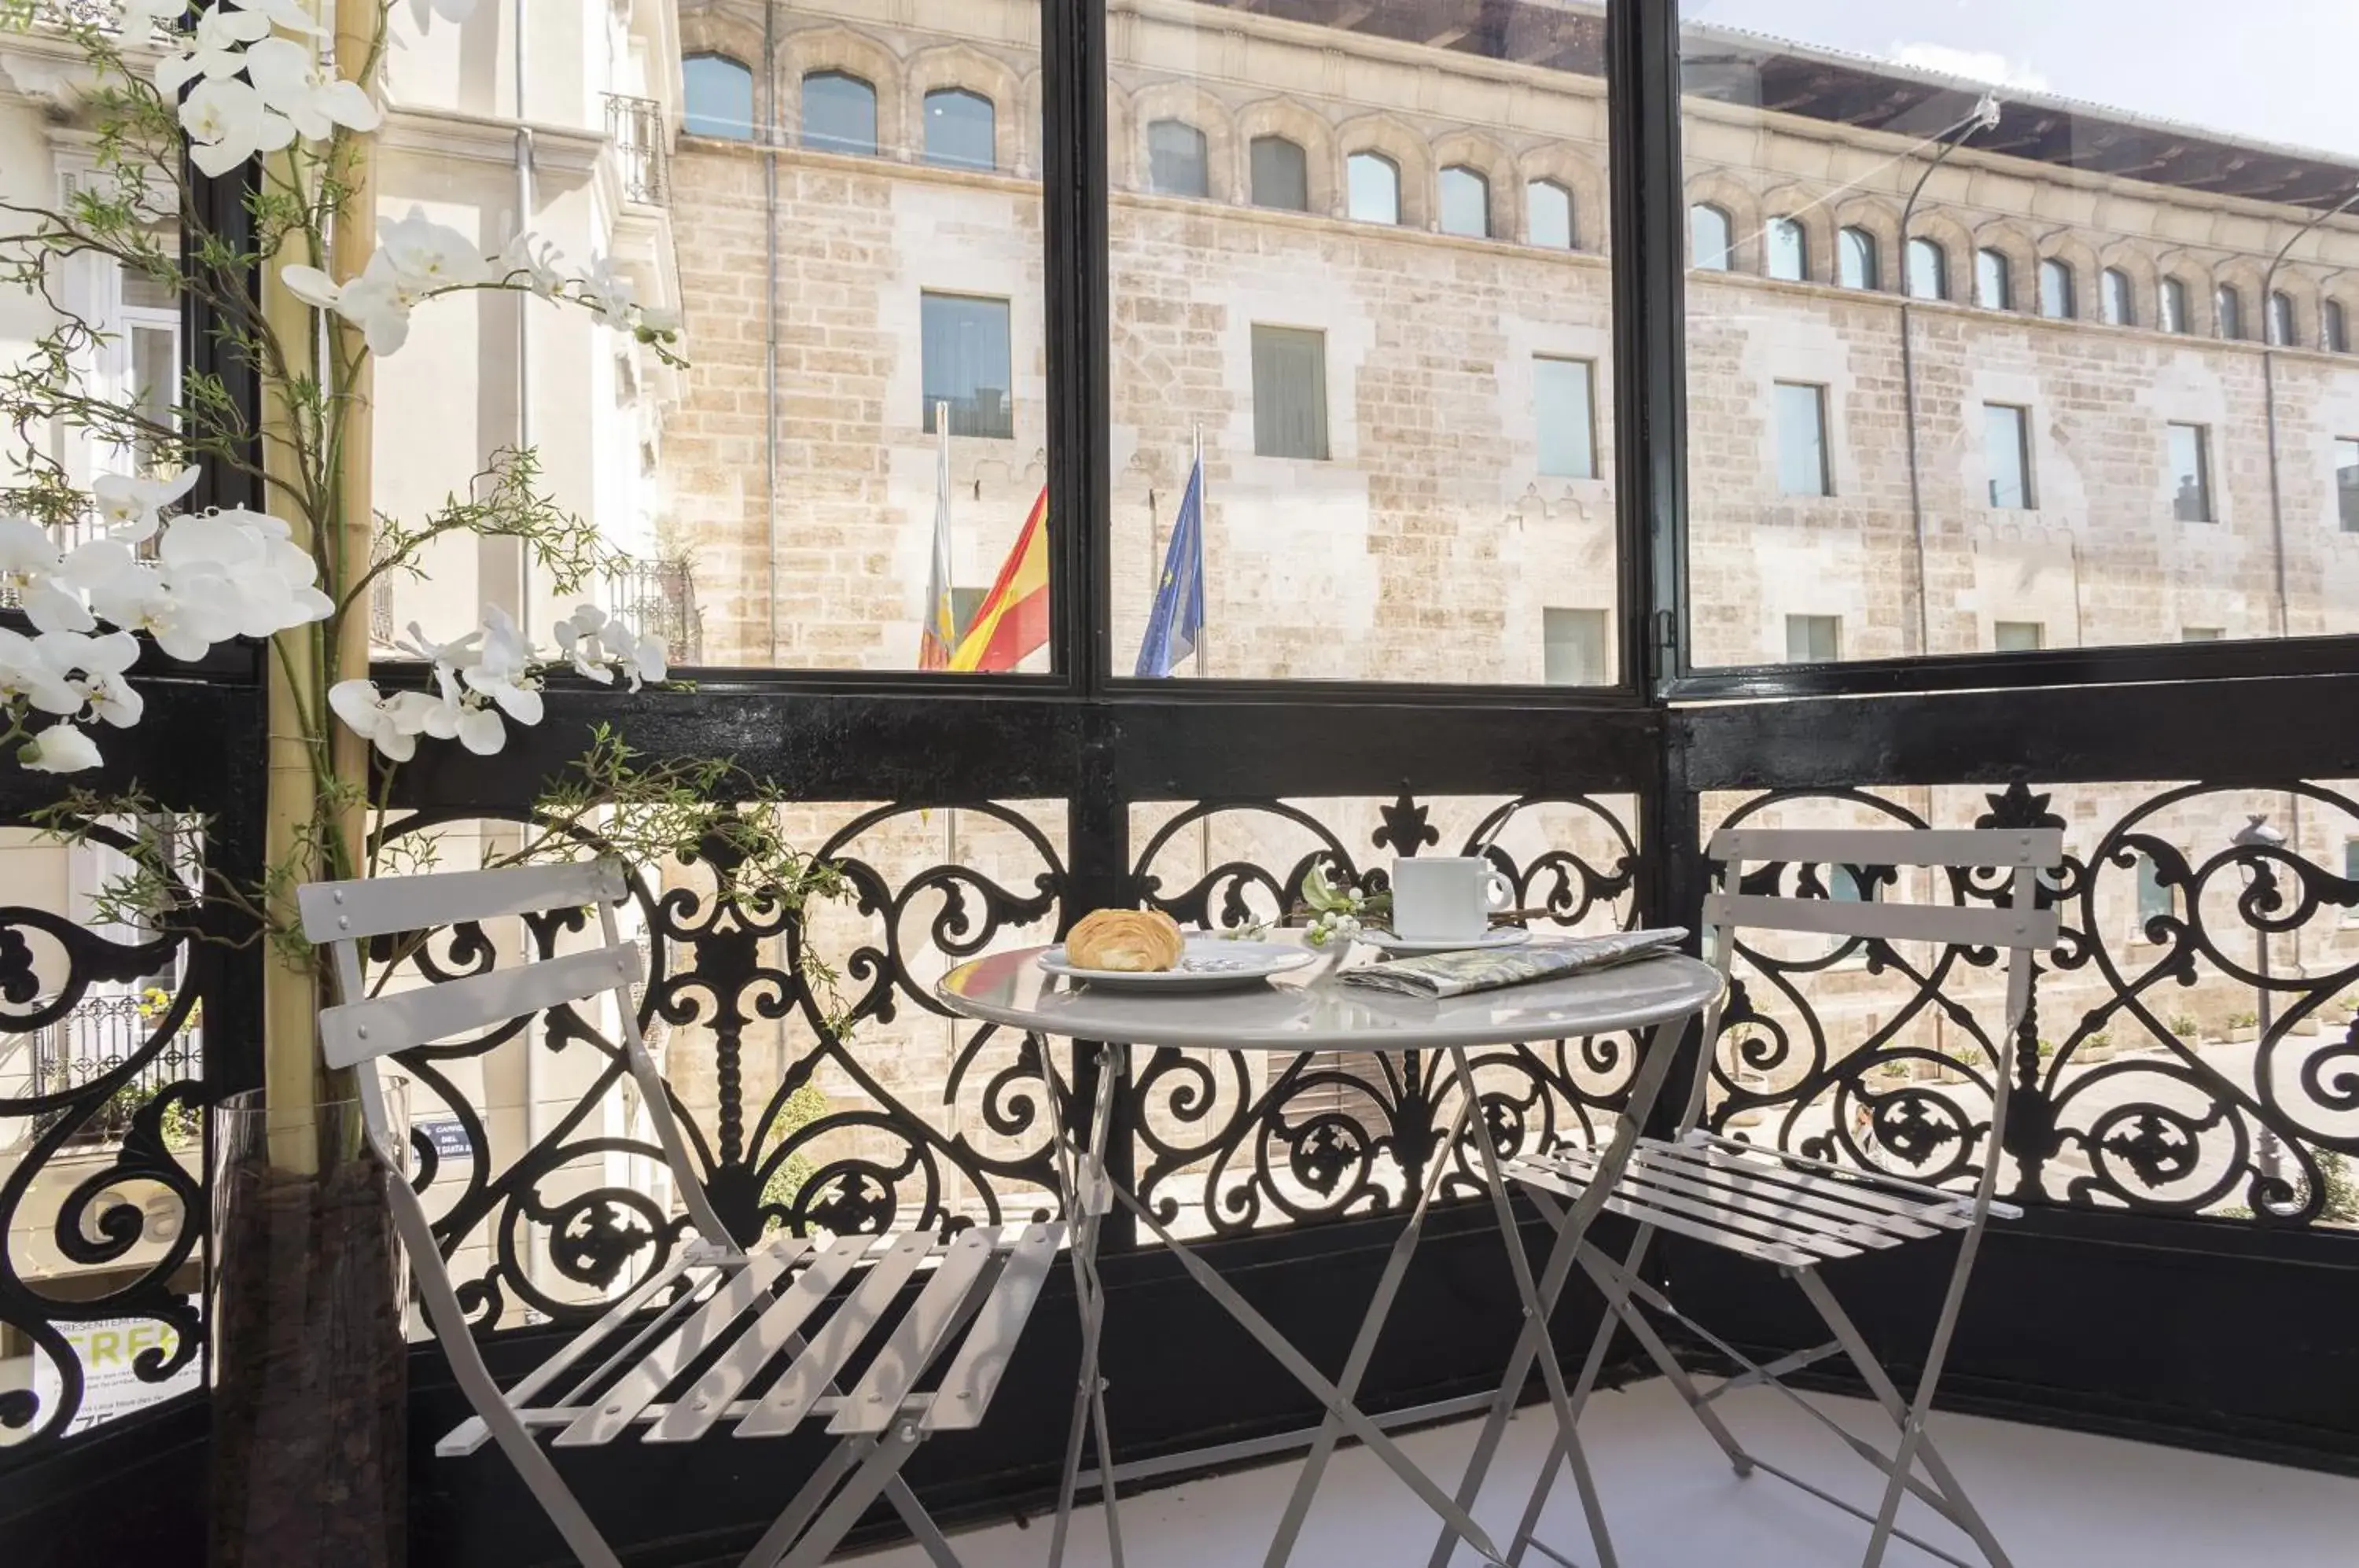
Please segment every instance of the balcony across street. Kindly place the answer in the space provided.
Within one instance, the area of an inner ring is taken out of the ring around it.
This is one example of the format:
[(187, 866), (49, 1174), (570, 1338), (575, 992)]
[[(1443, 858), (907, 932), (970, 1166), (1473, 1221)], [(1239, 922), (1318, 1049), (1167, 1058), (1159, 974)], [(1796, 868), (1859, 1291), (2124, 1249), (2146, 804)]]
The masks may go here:
[(2350, 0), (43, 0), (0, 15), (0, 1568), (2214, 1568), (2359, 1565), (2359, 187)]

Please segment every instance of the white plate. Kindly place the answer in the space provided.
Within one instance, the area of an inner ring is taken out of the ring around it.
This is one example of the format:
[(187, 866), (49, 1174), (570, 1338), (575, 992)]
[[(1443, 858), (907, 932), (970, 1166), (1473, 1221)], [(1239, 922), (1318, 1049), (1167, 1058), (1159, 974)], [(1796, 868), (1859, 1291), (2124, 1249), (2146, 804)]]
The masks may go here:
[(1175, 993), (1238, 988), (1310, 965), (1319, 955), (1299, 946), (1251, 941), (1232, 941), (1215, 937), (1190, 936), (1178, 964), (1173, 970), (1156, 972), (1107, 971), (1084, 968), (1070, 964), (1063, 945), (1049, 948), (1036, 959), (1040, 968), (1049, 974), (1087, 983), (1100, 990)]
[(1482, 937), (1470, 939), (1406, 939), (1382, 930), (1364, 930), (1355, 940), (1396, 956), (1410, 956), (1442, 953), (1510, 948), (1522, 945), (1533, 939), (1530, 930), (1519, 926), (1491, 930)]

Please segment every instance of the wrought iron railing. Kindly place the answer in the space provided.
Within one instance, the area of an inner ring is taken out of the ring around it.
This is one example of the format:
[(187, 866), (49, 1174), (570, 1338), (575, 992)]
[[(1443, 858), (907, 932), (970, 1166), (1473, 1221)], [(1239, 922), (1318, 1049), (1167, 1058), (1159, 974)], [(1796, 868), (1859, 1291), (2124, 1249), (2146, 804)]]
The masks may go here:
[[(173, 989), (159, 985), (139, 994), (82, 998), (60, 1018), (22, 1038), (26, 1082), (35, 1095), (68, 1095), (102, 1079), (113, 1080), (109, 1094), (82, 1115), (61, 1110), (35, 1120), (35, 1131), (66, 1121), (65, 1140), (71, 1144), (117, 1142), (131, 1129), (136, 1114), (165, 1089), (202, 1076), (203, 1049), (201, 1008), (173, 1021)], [(55, 1010), (56, 998), (37, 1002), (36, 1011)]]
[(623, 558), (610, 563), (604, 576), (606, 610), (642, 634), (654, 634), (663, 640), (669, 664), (694, 665), (702, 662), (702, 622), (697, 601), (693, 571), (687, 561), (654, 561)]
[(657, 100), (611, 93), (605, 95), (607, 140), (615, 153), (626, 201), (643, 204), (662, 205), (669, 201), (669, 169), (663, 107)]

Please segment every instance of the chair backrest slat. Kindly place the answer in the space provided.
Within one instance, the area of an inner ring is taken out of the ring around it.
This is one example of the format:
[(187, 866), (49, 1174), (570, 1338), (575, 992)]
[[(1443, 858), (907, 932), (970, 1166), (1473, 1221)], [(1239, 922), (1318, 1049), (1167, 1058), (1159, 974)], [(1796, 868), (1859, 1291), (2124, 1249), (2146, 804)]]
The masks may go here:
[(2062, 860), (2062, 829), (2050, 827), (2017, 829), (1878, 829), (1847, 830), (1738, 828), (1722, 830), (1712, 838), (1709, 856), (1718, 862), (1767, 862), (1820, 865), (2053, 868)]
[(2054, 909), (1966, 907), (1714, 893), (1706, 901), (1706, 920), (1714, 925), (1829, 934), (1847, 937), (2045, 951), (2058, 942), (2059, 919)]
[(620, 943), (328, 1007), (320, 1016), (324, 1055), (331, 1067), (341, 1068), (605, 993), (613, 993), (644, 979), (644, 964), (636, 946)]
[(306, 885), (298, 890), (305, 936), (315, 942), (351, 941), (554, 909), (613, 902), (628, 889), (622, 866), (612, 859), (603, 859), (540, 866), (412, 876)]

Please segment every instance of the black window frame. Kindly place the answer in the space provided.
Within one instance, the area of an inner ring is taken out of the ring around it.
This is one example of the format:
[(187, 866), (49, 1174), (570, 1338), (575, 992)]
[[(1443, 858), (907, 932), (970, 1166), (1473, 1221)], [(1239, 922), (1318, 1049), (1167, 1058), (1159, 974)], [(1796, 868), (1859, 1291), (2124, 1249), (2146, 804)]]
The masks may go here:
[[(726, 140), (756, 140), (758, 100), (755, 72), (747, 63), (723, 49), (691, 50), (682, 54), (681, 131), (685, 134)], [(691, 105), (690, 66), (701, 62), (724, 65), (744, 80), (746, 113), (741, 130), (727, 128), (716, 129), (712, 126), (737, 127), (741, 122), (701, 114)], [(702, 119), (703, 125), (691, 123)]]
[[(1726, 208), (1714, 201), (1703, 201), (1690, 203), (1687, 210), (1687, 239), (1688, 265), (1699, 271), (1733, 272), (1736, 270), (1735, 229), (1733, 216)], [(1695, 221), (1701, 213), (1709, 213), (1721, 226), (1723, 241), (1713, 262), (1702, 260), (1702, 249), (1694, 243)]]
[[(2060, 256), (2041, 257), (2037, 271), (2038, 313), (2046, 320), (2071, 321), (2078, 320), (2076, 278), (2071, 263)], [(2051, 296), (2051, 283), (2057, 285)]]
[(2107, 267), (2102, 270), (2100, 277), (2100, 302), (2101, 319), (2104, 324), (2125, 327), (2136, 327), (2138, 323), (2135, 281), (2125, 268)]
[[(937, 434), (937, 405), (947, 400), (951, 406), (951, 434), (954, 439), (1013, 440), (1015, 436), (1015, 315), (1012, 299), (947, 289), (920, 289), (919, 293), (920, 344), (921, 430), (928, 435)], [(1004, 395), (996, 408), (987, 410), (974, 398), (942, 397), (935, 395), (940, 388), (929, 386), (933, 379), (924, 350), (932, 306), (938, 303), (947, 306), (993, 306), (1000, 312), (999, 332), (1006, 355), (1007, 387), (998, 388)]]
[[(1596, 405), (1596, 361), (1575, 354), (1537, 353), (1532, 356), (1533, 373), (1536, 471), (1542, 477), (1596, 481), (1602, 474), (1598, 449), (1598, 412)], [(1546, 452), (1546, 430), (1542, 428), (1539, 414), (1539, 365), (1559, 365), (1579, 367), (1586, 427), (1583, 433), (1587, 461), (1585, 472), (1571, 472), (1549, 467), (1539, 454)]]
[(2012, 260), (2006, 251), (1995, 246), (1981, 246), (1974, 251), (1974, 304), (1981, 309), (1996, 311), (2010, 311), (2016, 309)]
[(2025, 405), (1984, 401), (1984, 411), (1985, 461), (1988, 465), (1992, 453), (1992, 416), (2001, 414), (2012, 415), (2014, 456), (2016, 460), (2018, 498), (2011, 502), (2000, 498), (2000, 482), (1994, 468), (1988, 474), (1988, 505), (1995, 509), (2016, 511), (2037, 511), (2038, 491), (2032, 452), (2032, 409)]
[[(1810, 281), (1810, 250), (1808, 228), (1799, 218), (1789, 215), (1772, 216), (1763, 230), (1763, 275), (1777, 281), (1803, 282)], [(1780, 253), (1790, 256), (1790, 271), (1787, 270)]]
[[(1903, 246), (1903, 292), (1911, 299), (1928, 302), (1947, 302), (1951, 297), (1951, 271), (1947, 248), (1938, 240), (1927, 235), (1916, 235), (1908, 237)], [(1921, 257), (1930, 258), (1933, 287), (1931, 292), (1920, 292), (1918, 288), (1919, 275), (1918, 260)]]
[[(832, 67), (806, 71), (799, 82), (799, 145), (806, 149), (842, 156), (875, 158), (881, 156), (884, 129), (877, 84), (853, 71)], [(868, 132), (865, 141), (831, 132), (815, 132), (812, 127), (811, 89), (814, 82), (842, 82), (864, 90), (868, 111)]]
[[(1345, 182), (1343, 203), (1344, 214), (1350, 221), (1397, 227), (1405, 223), (1407, 210), (1403, 170), (1397, 159), (1375, 147), (1361, 147), (1349, 152), (1343, 160)], [(1393, 211), (1391, 218), (1364, 217), (1356, 209), (1353, 198), (1353, 170), (1363, 159), (1380, 165), (1390, 173)]]
[(1836, 242), (1837, 284), (1841, 287), (1864, 291), (1876, 291), (1882, 289), (1879, 241), (1874, 232), (1860, 225), (1846, 225), (1839, 231)]
[[(1147, 158), (1147, 190), (1153, 194), (1181, 199), (1204, 200), (1212, 195), (1211, 138), (1203, 128), (1180, 115), (1164, 115), (1149, 122), (1144, 131)], [(1184, 131), (1189, 138), (1183, 152), (1158, 144), (1158, 133)], [(1192, 167), (1193, 180), (1172, 180), (1166, 172), (1175, 159)]]
[[(1462, 163), (1444, 166), (1437, 174), (1437, 226), (1440, 232), (1458, 237), (1487, 240), (1496, 237), (1493, 209), (1494, 190), (1492, 180), (1486, 172), (1474, 165)], [(1473, 231), (1450, 225), (1451, 190), (1453, 175), (1472, 183), (1480, 199), (1480, 225)]]
[(2165, 424), (2165, 450), (2167, 473), (2176, 473), (2181, 468), (2170, 449), (2179, 431), (2191, 432), (2194, 461), (2194, 496), (2191, 507), (2183, 486), (2173, 495), (2173, 518), (2180, 523), (2212, 524), (2219, 523), (2214, 467), (2210, 447), (2211, 426), (2182, 420), (2172, 420)]
[[(1826, 499), (1836, 495), (1829, 386), (1820, 383), (1780, 379), (1773, 383), (1770, 412), (1773, 440), (1777, 451), (1778, 497), (1784, 502)], [(1815, 489), (1788, 488), (1786, 407), (1788, 392), (1809, 392), (1813, 408), (1818, 476)]]
[[(1266, 211), (1289, 211), (1307, 213), (1311, 210), (1309, 154), (1302, 143), (1275, 132), (1254, 136), (1248, 144), (1248, 201), (1254, 207)], [(1292, 155), (1292, 166), (1287, 177), (1299, 185), (1299, 201), (1273, 201), (1266, 198), (1264, 185), (1264, 148), (1285, 148)]]
[[(953, 83), (935, 86), (924, 93), (919, 108), (924, 138), (919, 153), (921, 161), (929, 166), (989, 173), (998, 169), (997, 147), (998, 105), (988, 94), (968, 87)], [(934, 143), (935, 120), (933, 107), (937, 100), (963, 100), (983, 105), (985, 114), (984, 129), (988, 150), (980, 159), (971, 157), (938, 154)]]
[[(1525, 181), (1525, 218), (1527, 237), (1529, 242), (1543, 248), (1576, 251), (1580, 250), (1580, 203), (1571, 187), (1560, 180), (1541, 176)], [(1555, 192), (1564, 201), (1565, 220), (1565, 240), (1561, 245), (1539, 240), (1534, 233), (1536, 226), (1532, 220), (1534, 202), (1538, 193), (1544, 189)]]
[[(1332, 388), (1328, 373), (1328, 334), (1323, 329), (1273, 322), (1252, 322), (1249, 327), (1256, 458), (1324, 463), (1332, 461)], [(1306, 414), (1290, 419), (1268, 393), (1276, 378), (1276, 363), (1265, 361), (1265, 351), (1310, 346), (1311, 390)], [(1306, 426), (1298, 442), (1290, 427), (1298, 423)]]

